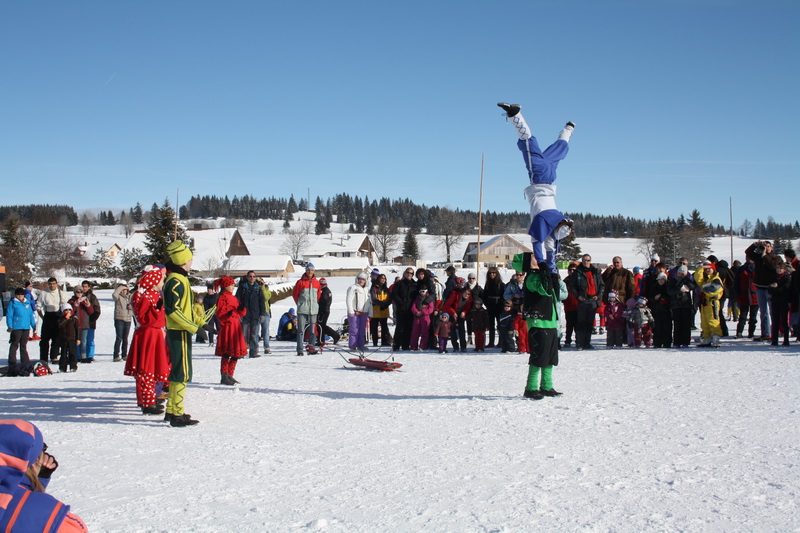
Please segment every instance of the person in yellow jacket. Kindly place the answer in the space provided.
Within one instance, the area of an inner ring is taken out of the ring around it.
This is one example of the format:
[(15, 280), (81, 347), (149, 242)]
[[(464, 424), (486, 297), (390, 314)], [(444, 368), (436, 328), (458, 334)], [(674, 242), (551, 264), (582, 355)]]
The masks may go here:
[(166, 265), (169, 272), (163, 290), (167, 330), (166, 335), (172, 367), (169, 377), (169, 398), (165, 419), (174, 427), (183, 427), (198, 424), (197, 420), (192, 419), (184, 410), (184, 396), (187, 384), (192, 378), (192, 337), (205, 323), (204, 315), (196, 316), (193, 307), (194, 298), (188, 278), (188, 273), (192, 265), (193, 255), (189, 247), (180, 240), (176, 240), (166, 248), (171, 260)]
[(719, 347), (722, 331), (720, 318), (721, 314), (721, 300), (724, 290), (722, 281), (711, 262), (707, 260), (694, 272), (694, 278), (701, 291), (701, 301), (700, 305), (701, 319), (701, 339), (699, 346)]

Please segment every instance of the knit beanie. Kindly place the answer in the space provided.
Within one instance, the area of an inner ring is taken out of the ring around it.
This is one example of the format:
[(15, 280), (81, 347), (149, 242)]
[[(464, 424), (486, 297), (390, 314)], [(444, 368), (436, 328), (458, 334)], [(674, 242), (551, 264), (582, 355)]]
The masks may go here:
[(685, 265), (680, 265), (677, 271), (679, 273), (688, 274), (688, 267)]
[(179, 239), (174, 241), (168, 246), (166, 251), (169, 255), (172, 262), (177, 266), (181, 266), (189, 262), (192, 258), (193, 254), (189, 247)]

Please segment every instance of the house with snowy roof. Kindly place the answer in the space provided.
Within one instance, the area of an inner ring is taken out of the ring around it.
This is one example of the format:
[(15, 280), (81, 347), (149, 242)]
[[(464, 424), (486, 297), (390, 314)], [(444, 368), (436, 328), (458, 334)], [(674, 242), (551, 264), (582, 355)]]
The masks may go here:
[(331, 234), (319, 235), (309, 235), (309, 243), (303, 254), (305, 260), (317, 263), (320, 258), (365, 258), (368, 264), (375, 264), (378, 260), (376, 251), (368, 235), (364, 233), (360, 234), (348, 234), (335, 235)]
[(487, 241), (480, 243), (480, 249), (477, 241), (468, 243), (464, 256), (464, 261), (469, 262), (474, 262), (479, 259), (484, 265), (490, 266), (505, 267), (509, 265), (514, 255), (527, 252), (532, 252), (532, 249), (508, 234), (504, 234), (489, 238)]

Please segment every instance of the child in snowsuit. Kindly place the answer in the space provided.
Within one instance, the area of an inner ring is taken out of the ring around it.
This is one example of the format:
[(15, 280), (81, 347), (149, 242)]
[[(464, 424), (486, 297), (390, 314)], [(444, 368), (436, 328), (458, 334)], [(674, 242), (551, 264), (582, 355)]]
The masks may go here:
[(522, 153), (531, 183), (524, 192), (530, 206), (530, 224), (528, 232), (531, 237), (534, 259), (533, 265), (544, 262), (551, 272), (556, 273), (555, 256), (559, 249), (561, 241), (569, 235), (573, 224), (570, 219), (557, 210), (555, 201), (556, 189), (554, 183), (556, 179), (556, 169), (560, 161), (566, 157), (569, 149), (568, 143), (575, 127), (574, 123), (568, 121), (559, 135), (558, 140), (546, 149), (542, 151), (520, 111), (522, 107), (518, 104), (498, 103), (519, 134), (518, 147)]
[(626, 344), (630, 347), (634, 347), (634, 330), (631, 317), (634, 309), (636, 308), (637, 302), (637, 298), (629, 298), (625, 303), (625, 308), (623, 312), (623, 316), (625, 319), (626, 329), (627, 333), (626, 338)]
[[(91, 316), (94, 311), (91, 301), (85, 297), (82, 287), (75, 287), (73, 296), (69, 302), (78, 321), (80, 330), (80, 337), (82, 341), (86, 339), (91, 323)], [(79, 343), (77, 357), (80, 362), (91, 362), (88, 357), (88, 349), (84, 343)]]
[(694, 274), (695, 281), (700, 289), (701, 335), (699, 346), (719, 347), (722, 330), (720, 321), (721, 311), (721, 300), (724, 289), (722, 282), (710, 261), (703, 261), (702, 267), (697, 269)]
[(450, 337), (451, 331), (450, 317), (449, 317), (448, 313), (440, 313), (438, 321), (434, 331), (438, 340), (439, 353), (447, 353), (447, 344)]
[(641, 347), (643, 341), (645, 347), (650, 347), (652, 339), (652, 330), (654, 319), (651, 311), (647, 306), (647, 299), (641, 296), (637, 301), (635, 307), (631, 310), (630, 319), (630, 323), (632, 327), (634, 336), (634, 346), (637, 348)]
[(619, 295), (614, 289), (608, 293), (608, 301), (605, 306), (605, 311), (607, 339), (607, 347), (622, 347), (625, 339), (625, 319), (624, 315), (625, 307), (619, 299)]
[(515, 337), (515, 321), (517, 313), (513, 308), (513, 303), (509, 300), (503, 301), (503, 307), (498, 319), (498, 331), (501, 353), (517, 352), (517, 347)]
[(653, 346), (656, 348), (670, 348), (672, 340), (671, 330), (672, 328), (672, 322), (669, 297), (667, 287), (667, 275), (662, 272), (657, 275), (656, 283), (650, 285), (648, 298), (648, 302), (654, 318), (653, 339)]
[(124, 375), (135, 377), (137, 403), (144, 414), (163, 414), (163, 409), (157, 405), (155, 383), (166, 381), (170, 373), (170, 363), (165, 340), (165, 320), (164, 303), (161, 292), (164, 282), (164, 270), (158, 265), (148, 265), (143, 270), (137, 284), (137, 288), (131, 297), (131, 306), (138, 326), (134, 332), (125, 365)]
[(77, 348), (80, 343), (80, 332), (78, 320), (74, 315), (71, 305), (65, 304), (62, 308), (62, 317), (58, 318), (59, 341), (61, 345), (59, 364), (59, 368), (60, 372), (67, 372), (68, 367), (73, 372), (77, 370)]
[(216, 315), (219, 322), (219, 327), (215, 355), (221, 357), (220, 369), (221, 375), (221, 384), (231, 386), (239, 383), (233, 376), (239, 359), (248, 355), (249, 347), (245, 340), (241, 320), (246, 315), (247, 310), (233, 293), (235, 288), (235, 280), (227, 275), (214, 282), (215, 290), (220, 292), (216, 308)]
[(428, 345), (428, 337), (430, 326), (430, 317), (434, 310), (435, 304), (433, 297), (429, 296), (427, 288), (420, 288), (416, 299), (412, 305), (411, 311), (414, 318), (412, 328), (410, 345), (410, 349), (415, 351), (422, 347), (422, 349), (426, 349)]
[(553, 386), (552, 373), (553, 367), (558, 365), (559, 346), (557, 309), (558, 289), (549, 270), (538, 264), (531, 253), (515, 254), (513, 261), (514, 268), (518, 271), (527, 271), (524, 283), (524, 315), (527, 322), (529, 339), (528, 344), (530, 350), (528, 374), (523, 396), (530, 399), (541, 400), (546, 396), (553, 397), (562, 395)]
[(468, 315), (468, 322), (471, 326), (474, 335), (475, 347), (476, 352), (481, 352), (485, 351), (486, 330), (490, 327), (490, 318), (488, 312), (483, 306), (483, 300), (476, 297), (473, 301), (472, 308)]
[[(193, 306), (193, 311), (196, 316), (203, 316), (205, 313), (205, 308), (203, 304), (203, 296), (198, 296), (195, 298), (195, 302)], [(205, 327), (198, 329), (195, 338), (195, 342), (202, 343), (204, 344), (208, 342), (208, 333)]]

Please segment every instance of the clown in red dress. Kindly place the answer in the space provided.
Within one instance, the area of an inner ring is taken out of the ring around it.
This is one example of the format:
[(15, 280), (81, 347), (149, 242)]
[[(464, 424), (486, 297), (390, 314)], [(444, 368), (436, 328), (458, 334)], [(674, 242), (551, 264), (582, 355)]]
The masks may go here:
[(217, 290), (222, 289), (217, 304), (216, 315), (219, 321), (219, 329), (215, 354), (221, 357), (221, 385), (234, 385), (238, 383), (233, 377), (238, 360), (248, 355), (249, 351), (248, 346), (245, 340), (240, 319), (246, 315), (246, 309), (240, 307), (240, 302), (233, 293), (234, 289), (234, 281), (231, 277), (225, 276), (213, 282)]
[(164, 270), (157, 265), (148, 265), (143, 271), (138, 283), (138, 287), (131, 298), (131, 304), (138, 326), (134, 333), (127, 358), (124, 374), (135, 378), (136, 386), (137, 402), (144, 414), (163, 414), (163, 409), (156, 405), (155, 383), (167, 381), (171, 368), (165, 337), (165, 329), (166, 321), (163, 300), (160, 292), (163, 287), (164, 277)]

